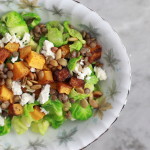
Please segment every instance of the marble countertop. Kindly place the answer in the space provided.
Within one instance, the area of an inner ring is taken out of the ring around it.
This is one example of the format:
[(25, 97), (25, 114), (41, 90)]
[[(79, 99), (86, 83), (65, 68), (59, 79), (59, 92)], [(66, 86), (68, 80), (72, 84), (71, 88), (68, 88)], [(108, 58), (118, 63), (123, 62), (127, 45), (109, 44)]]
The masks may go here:
[(149, 118), (150, 110), (150, 68), (149, 70), (150, 64), (150, 4), (150, 0), (89, 0), (77, 0), (85, 5), (94, 10), (101, 16), (107, 20), (113, 27), (117, 31), (126, 47), (130, 58), (132, 70), (132, 85), (130, 94), (128, 98), (128, 102), (126, 106), (122, 112), (120, 118), (115, 123), (110, 130), (95, 142), (89, 146), (84, 150), (150, 150), (150, 146), (149, 142), (150, 136), (150, 116)]

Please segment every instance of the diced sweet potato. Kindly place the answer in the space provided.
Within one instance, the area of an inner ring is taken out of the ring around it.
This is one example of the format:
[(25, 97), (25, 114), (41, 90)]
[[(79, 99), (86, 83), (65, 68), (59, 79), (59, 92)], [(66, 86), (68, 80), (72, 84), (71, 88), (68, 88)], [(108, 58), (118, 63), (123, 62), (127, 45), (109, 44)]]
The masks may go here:
[(97, 46), (93, 48), (89, 47), (87, 48), (90, 48), (90, 52), (93, 52), (97, 50), (98, 49), (102, 49), (102, 46), (100, 45), (95, 45)]
[(8, 43), (5, 47), (8, 51), (13, 52), (18, 51), (20, 44), (18, 43)]
[(42, 119), (45, 115), (45, 113), (41, 112), (41, 110), (39, 106), (35, 106), (34, 109), (34, 111), (29, 113), (31, 114), (31, 115), (33, 119), (38, 121), (38, 120)]
[(46, 64), (45, 64), (43, 68), (43, 70), (48, 71), (50, 70)]
[(39, 84), (43, 84), (41, 85), (46, 84), (53, 82), (53, 78), (52, 73), (51, 71), (42, 71), (44, 72), (44, 76), (42, 80), (39, 80)]
[(68, 95), (69, 95), (70, 91), (71, 93), (72, 87), (71, 86), (65, 83), (61, 82), (60, 81), (57, 85), (58, 92), (60, 93), (64, 93)]
[(8, 110), (9, 115), (16, 116), (22, 115), (23, 113), (23, 107), (19, 104), (11, 104), (9, 107), (9, 112)]
[(63, 45), (65, 46), (61, 46), (62, 56), (64, 59), (66, 55), (70, 53), (70, 50), (69, 45)]
[(89, 58), (89, 62), (92, 63), (97, 60), (101, 58), (102, 49), (98, 48), (100, 49), (96, 49), (96, 50), (92, 52), (92, 56), (90, 57)]
[(19, 49), (20, 54), (20, 58), (23, 59), (25, 59), (31, 51), (31, 46), (26, 46), (26, 47)]
[(4, 85), (0, 87), (0, 100), (3, 101), (10, 101), (11, 104), (13, 101), (13, 94), (11, 90), (9, 89)]
[(37, 69), (43, 69), (45, 63), (45, 59), (44, 56), (33, 51), (31, 51), (31, 54), (30, 52), (26, 58), (26, 60), (29, 66)]
[(57, 82), (52, 82), (54, 83), (50, 83), (51, 88), (57, 90)]
[(79, 79), (75, 77), (72, 77), (69, 83), (73, 88), (78, 88), (83, 87), (85, 83), (84, 80)]
[(18, 80), (26, 76), (27, 76), (30, 71), (24, 64), (24, 62), (20, 61), (21, 62), (16, 62), (14, 63), (13, 74), (13, 80)]
[(5, 48), (1, 48), (0, 51), (0, 64), (1, 64), (10, 56), (10, 52), (6, 49)]
[(62, 82), (63, 81), (65, 81), (71, 77), (69, 70), (66, 68), (64, 68), (60, 70), (56, 70), (54, 73), (54, 80)]

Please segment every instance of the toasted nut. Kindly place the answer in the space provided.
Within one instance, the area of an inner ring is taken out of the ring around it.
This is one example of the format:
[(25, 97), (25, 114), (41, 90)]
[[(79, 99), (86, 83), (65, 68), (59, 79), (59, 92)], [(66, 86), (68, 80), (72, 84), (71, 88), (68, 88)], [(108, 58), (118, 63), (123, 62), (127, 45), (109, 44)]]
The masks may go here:
[(30, 87), (32, 88), (30, 89), (36, 90), (41, 89), (42, 86), (40, 85), (34, 85)]
[(27, 81), (27, 77), (24, 77), (22, 81), (22, 85), (25, 85)]
[(37, 84), (38, 82), (39, 81), (31, 80), (30, 80), (32, 83)]
[(5, 82), (6, 82), (6, 86), (11, 89), (12, 87), (12, 79), (8, 78), (7, 78)]
[(72, 59), (73, 58), (76, 58), (77, 56), (77, 52), (75, 51), (74, 50), (71, 54)]
[(79, 93), (84, 94), (84, 89), (82, 88), (76, 88), (76, 91)]
[(57, 67), (58, 66), (58, 62), (55, 60), (51, 60), (50, 63), (51, 65)]
[(97, 98), (101, 97), (103, 94), (102, 92), (98, 91), (94, 91), (93, 94), (94, 97)]
[(63, 109), (65, 111), (69, 111), (70, 107), (71, 107), (71, 103), (70, 102), (66, 102), (65, 104), (64, 102)]
[(63, 66), (67, 66), (67, 60), (63, 58), (62, 58), (58, 60), (58, 63)]
[(85, 108), (89, 105), (86, 99), (80, 101), (80, 105), (84, 108)]
[(15, 103), (20, 102), (21, 98), (19, 97), (21, 96), (15, 95), (13, 99)]
[(56, 69), (61, 70), (62, 68), (62, 66), (60, 65), (56, 67), (58, 68)]
[(43, 71), (39, 71), (37, 75), (38, 75), (38, 79), (41, 80), (42, 80), (44, 76), (44, 72)]
[(34, 77), (34, 80), (37, 80), (37, 74), (35, 73), (33, 73)]
[(68, 41), (73, 42), (78, 40), (78, 38), (76, 38), (72, 37), (68, 39)]
[(32, 79), (30, 80), (34, 80), (34, 74), (30, 72), (29, 75), (29, 77)]
[(7, 73), (7, 77), (10, 78), (14, 77), (13, 76), (13, 72), (12, 71), (8, 71)]
[(98, 108), (99, 106), (97, 101), (95, 100), (89, 100), (89, 104), (94, 108)]
[(61, 49), (58, 49), (56, 53), (56, 60), (60, 59), (62, 56), (62, 54)]
[(7, 63), (7, 68), (8, 66), (9, 70), (13, 70), (14, 67), (12, 63)]
[(93, 98), (93, 93), (91, 93), (89, 97), (89, 100), (92, 100)]
[(27, 84), (28, 86), (32, 86), (33, 84), (31, 81), (27, 80)]

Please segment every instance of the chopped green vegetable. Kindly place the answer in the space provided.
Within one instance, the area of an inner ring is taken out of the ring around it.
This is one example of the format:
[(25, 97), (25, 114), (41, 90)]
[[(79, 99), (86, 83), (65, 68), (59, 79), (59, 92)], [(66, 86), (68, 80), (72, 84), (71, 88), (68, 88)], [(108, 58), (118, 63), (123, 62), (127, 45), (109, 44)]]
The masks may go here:
[(12, 11), (8, 13), (3, 16), (2, 16), (1, 20), (5, 23), (7, 28), (11, 35), (15, 35), (14, 34), (18, 36), (23, 37), (24, 34), (29, 32), (28, 26), (27, 25), (23, 18), (19, 13), (15, 11)]
[(35, 111), (34, 110), (34, 108), (32, 108), (36, 105), (34, 103), (32, 104), (26, 104), (24, 107), (24, 111), (23, 115), (27, 117), (30, 116), (31, 116), (30, 113), (31, 112)]
[(32, 122), (31, 127), (31, 131), (38, 133), (41, 133), (39, 134), (44, 135), (48, 129), (49, 125), (49, 122), (46, 120), (42, 120), (44, 119), (41, 120)]
[(94, 90), (94, 84), (90, 83), (86, 83), (84, 86), (84, 88), (86, 88), (90, 89), (90, 92), (93, 92)]
[(68, 68), (71, 72), (72, 71), (75, 69), (77, 63), (82, 57), (83, 56), (78, 56), (80, 57), (70, 59), (68, 63)]
[(53, 128), (57, 128), (61, 125), (62, 125), (64, 121), (63, 108), (63, 104), (58, 100), (54, 100), (56, 101), (49, 100), (49, 101), (42, 105), (42, 106), (45, 110), (50, 111), (48, 112), (50, 113), (43, 118), (48, 121)]
[(64, 28), (59, 21), (51, 21), (47, 23), (47, 26), (49, 26), (53, 28), (56, 28), (63, 33), (64, 32)]
[(90, 79), (86, 80), (86, 83), (93, 84), (97, 84), (99, 80), (96, 75), (91, 75), (90, 77), (89, 75)]
[(8, 30), (4, 22), (0, 21), (0, 33), (3, 37), (7, 32), (8, 34)]
[(86, 108), (84, 108), (78, 103), (80, 102), (75, 102), (77, 103), (72, 104), (72, 106), (70, 110), (71, 110), (72, 117), (78, 120), (86, 120), (90, 118), (91, 116), (92, 118), (93, 112), (93, 111), (91, 107), (90, 106), (89, 104)]
[(32, 29), (39, 24), (41, 20), (40, 16), (34, 13), (23, 13), (22, 16), (24, 19), (24, 20), (29, 21), (27, 20), (32, 20), (32, 22), (28, 25), (30, 30)]
[(63, 36), (63, 42), (64, 40), (63, 45), (66, 45), (68, 42), (69, 37), (70, 37), (69, 33), (64, 33)]
[(27, 45), (31, 46), (31, 49), (35, 51), (36, 50), (38, 45), (37, 44), (33, 39), (31, 39), (29, 44)]
[(42, 49), (44, 41), (48, 39), (45, 37), (41, 37), (39, 41), (39, 43), (36, 50), (37, 53), (40, 53)]
[(75, 91), (75, 89), (72, 89), (69, 95), (69, 98), (73, 98), (75, 100), (81, 100), (86, 98), (89, 97), (89, 94), (81, 94)]
[(4, 124), (5, 122), (4, 126), (0, 126), (0, 136), (2, 136), (9, 133), (11, 128), (11, 119), (8, 117), (6, 118)]
[(76, 41), (71, 45), (69, 46), (70, 48), (71, 53), (72, 51), (77, 50), (77, 51), (81, 50), (82, 46), (82, 43), (80, 41)]
[(82, 43), (83, 44), (87, 43), (84, 41), (82, 36), (80, 32), (74, 29), (72, 29), (69, 27), (69, 23), (70, 22), (66, 21), (64, 23), (65, 30), (66, 29), (71, 36), (74, 37), (78, 38)]

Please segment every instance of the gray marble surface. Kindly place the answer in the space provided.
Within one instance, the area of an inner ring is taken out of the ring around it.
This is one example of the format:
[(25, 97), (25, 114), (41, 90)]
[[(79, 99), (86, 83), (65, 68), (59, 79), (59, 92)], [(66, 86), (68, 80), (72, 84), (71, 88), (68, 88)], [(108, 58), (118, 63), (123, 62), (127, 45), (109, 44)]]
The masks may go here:
[(125, 108), (122, 112), (120, 118), (115, 123), (110, 130), (95, 142), (86, 148), (85, 150), (150, 150), (150, 89), (150, 68), (149, 70), (150, 64), (150, 0), (77, 0), (96, 11), (99, 15), (106, 19), (113, 27), (117, 31), (125, 45), (130, 58), (132, 70), (132, 85), (130, 94), (128, 98), (128, 102)]

